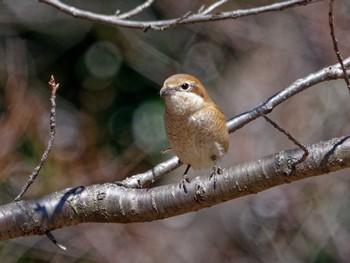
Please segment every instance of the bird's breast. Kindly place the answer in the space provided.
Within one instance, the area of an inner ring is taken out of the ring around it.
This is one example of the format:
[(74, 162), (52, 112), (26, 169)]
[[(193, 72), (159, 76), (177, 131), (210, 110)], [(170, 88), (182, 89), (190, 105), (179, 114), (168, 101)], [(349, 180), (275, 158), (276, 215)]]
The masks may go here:
[(205, 103), (204, 99), (198, 95), (193, 93), (186, 93), (180, 92), (166, 97), (166, 101), (167, 111), (173, 115), (174, 116), (178, 116), (183, 117), (181, 116), (187, 115), (187, 116), (198, 110), (202, 108)]
[[(173, 111), (166, 110), (164, 118), (166, 130), (171, 146), (176, 154), (183, 163), (190, 164), (194, 169), (206, 167), (212, 165), (214, 159), (220, 159), (227, 151), (225, 143), (221, 138), (219, 127), (217, 124), (217, 120), (213, 119), (213, 113), (209, 106), (209, 111), (204, 107), (194, 112), (186, 112), (180, 115)], [(226, 128), (225, 121), (224, 124)]]

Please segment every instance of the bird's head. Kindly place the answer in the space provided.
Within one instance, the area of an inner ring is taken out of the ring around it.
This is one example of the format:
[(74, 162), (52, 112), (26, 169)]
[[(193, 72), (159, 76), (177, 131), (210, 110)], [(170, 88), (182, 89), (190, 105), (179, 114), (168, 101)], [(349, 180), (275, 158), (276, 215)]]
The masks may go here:
[(161, 97), (165, 97), (166, 105), (168, 110), (174, 110), (182, 112), (187, 111), (194, 111), (198, 109), (208, 102), (212, 102), (206, 90), (200, 81), (196, 78), (190, 75), (186, 74), (177, 74), (170, 77), (165, 81), (163, 86), (160, 91)]

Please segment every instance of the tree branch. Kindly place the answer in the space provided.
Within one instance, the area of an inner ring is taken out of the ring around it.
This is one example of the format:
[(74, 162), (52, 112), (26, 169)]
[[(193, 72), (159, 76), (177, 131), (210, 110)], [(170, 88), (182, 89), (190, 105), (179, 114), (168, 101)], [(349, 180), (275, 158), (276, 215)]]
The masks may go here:
[(39, 0), (39, 2), (43, 2), (54, 7), (63, 12), (74, 17), (91, 21), (115, 26), (140, 29), (145, 30), (151, 29), (154, 30), (163, 30), (175, 26), (199, 23), (232, 19), (236, 19), (243, 17), (276, 11), (280, 11), (299, 6), (303, 6), (317, 2), (324, 1), (322, 0), (293, 0), (276, 3), (260, 7), (247, 9), (242, 9), (233, 11), (212, 13), (208, 13), (207, 10), (212, 11), (218, 6), (222, 4), (221, 1), (210, 6), (202, 13), (192, 14), (183, 19), (182, 17), (167, 20), (155, 21), (142, 21), (126, 20), (124, 19), (144, 10), (145, 9), (144, 5), (146, 5), (151, 1), (148, 1), (141, 6), (137, 7), (121, 16), (96, 14), (96, 13), (79, 9), (66, 4), (58, 0)]
[(287, 136), (287, 138), (291, 141), (302, 150), (303, 150), (303, 154), (301, 158), (296, 160), (291, 164), (292, 168), (293, 168), (298, 164), (303, 162), (307, 157), (309, 153), (308, 152), (306, 146), (296, 140), (289, 132), (282, 128), (276, 123), (266, 116), (267, 115), (262, 114), (261, 116), (276, 129)]
[(149, 189), (137, 189), (127, 188), (110, 183), (72, 188), (51, 194), (35, 200), (14, 202), (0, 207), (0, 241), (25, 235), (43, 235), (45, 231), (86, 222), (105, 222), (124, 223), (153, 221), (194, 211), (236, 198), (269, 189), (269, 188), (309, 177), (325, 174), (338, 170), (350, 167), (350, 135), (315, 144), (307, 147), (309, 154), (305, 161), (292, 169), (291, 160), (298, 159), (304, 154), (300, 148), (280, 152), (265, 157), (261, 159), (241, 164), (225, 170), (222, 176), (217, 176), (217, 186), (214, 190), (208, 176), (197, 177), (187, 185), (188, 192), (187, 194), (178, 188), (178, 183)]
[(344, 79), (350, 93), (350, 82), (349, 78), (346, 73), (346, 69), (343, 63), (343, 59), (340, 51), (338, 46), (338, 42), (336, 37), (335, 34), (334, 24), (333, 9), (334, 0), (329, 0), (329, 20), (330, 32), (333, 44), (333, 48), (335, 52), (338, 62), (339, 62), (344, 73)]
[(229, 0), (221, 0), (219, 1), (214, 3), (207, 8), (205, 10), (203, 5), (200, 10), (199, 9), (198, 13), (203, 14), (207, 14), (214, 11), (214, 10), (222, 5), (228, 1)]
[(147, 0), (146, 2), (141, 5), (140, 5), (133, 9), (128, 12), (121, 14), (119, 14), (119, 10), (117, 11), (118, 15), (116, 17), (119, 19), (125, 19), (136, 15), (142, 12), (143, 11), (152, 4), (154, 0)]
[[(230, 133), (232, 133), (261, 116), (261, 114), (268, 114), (277, 106), (291, 97), (301, 92), (322, 82), (326, 81), (339, 79), (344, 77), (340, 64), (339, 63), (320, 70), (305, 77), (297, 80), (289, 86), (269, 98), (255, 108), (239, 115), (231, 119), (226, 123)], [(134, 188), (147, 187), (167, 173), (181, 166), (182, 164), (176, 156), (166, 161), (157, 165), (149, 171), (129, 177), (117, 184)], [(346, 67), (350, 67), (350, 57), (348, 57), (343, 62)], [(348, 71), (347, 74), (350, 74)]]
[(19, 201), (22, 197), (24, 194), (34, 182), (40, 171), (44, 165), (50, 153), (53, 143), (55, 137), (56, 129), (56, 101), (55, 103), (56, 96), (56, 92), (59, 87), (59, 83), (56, 84), (53, 76), (52, 74), (49, 82), (50, 83), (48, 83), (51, 89), (51, 96), (50, 100), (51, 104), (50, 119), (50, 135), (47, 146), (43, 154), (39, 163), (35, 168), (25, 184), (22, 188), (21, 192), (18, 195), (14, 200)]

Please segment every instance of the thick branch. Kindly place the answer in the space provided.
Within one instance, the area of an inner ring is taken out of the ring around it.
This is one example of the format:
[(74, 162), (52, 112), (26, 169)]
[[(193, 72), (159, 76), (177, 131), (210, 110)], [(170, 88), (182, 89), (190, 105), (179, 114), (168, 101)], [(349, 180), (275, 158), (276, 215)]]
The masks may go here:
[[(149, 29), (156, 30), (163, 30), (169, 27), (174, 26), (189, 24), (199, 23), (232, 19), (236, 19), (243, 17), (276, 11), (281, 11), (290, 8), (311, 4), (315, 2), (319, 2), (324, 0), (291, 0), (255, 8), (238, 10), (226, 12), (208, 13), (202, 13), (192, 14), (184, 18), (181, 17), (167, 20), (155, 21), (141, 21), (125, 20), (123, 16), (107, 15), (103, 15), (79, 9), (66, 4), (58, 0), (38, 0), (58, 9), (67, 14), (78, 18), (110, 25), (131, 28), (135, 28), (145, 30)], [(140, 11), (141, 8), (135, 8), (134, 10)], [(216, 7), (214, 3), (214, 9)]]
[(48, 195), (36, 200), (22, 201), (0, 206), (0, 239), (4, 240), (25, 235), (43, 235), (45, 231), (86, 222), (103, 222), (126, 223), (151, 221), (191, 212), (236, 198), (265, 190), (275, 186), (314, 176), (325, 174), (350, 167), (350, 136), (349, 136), (315, 144), (307, 147), (310, 154), (305, 161), (292, 169), (291, 163), (302, 156), (303, 151), (299, 148), (270, 155), (258, 160), (245, 163), (226, 169), (222, 175), (217, 177), (217, 183), (215, 191), (208, 175), (195, 178), (187, 187), (188, 194), (178, 188), (178, 183), (149, 189), (133, 189), (109, 183), (100, 185), (84, 186), (68, 189)]

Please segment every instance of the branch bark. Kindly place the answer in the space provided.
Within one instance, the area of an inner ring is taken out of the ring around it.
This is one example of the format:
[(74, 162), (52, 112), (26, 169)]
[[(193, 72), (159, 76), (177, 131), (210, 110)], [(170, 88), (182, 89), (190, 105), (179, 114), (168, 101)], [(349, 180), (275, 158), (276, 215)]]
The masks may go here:
[(350, 136), (346, 136), (308, 146), (309, 155), (304, 162), (293, 168), (291, 164), (294, 160), (300, 158), (303, 153), (301, 149), (292, 149), (267, 156), (261, 159), (237, 165), (226, 170), (217, 179), (216, 189), (214, 189), (208, 175), (196, 177), (187, 187), (188, 193), (178, 188), (178, 183), (149, 189), (136, 189), (128, 188), (111, 183), (71, 188), (45, 196), (39, 199), (11, 203), (0, 207), (0, 241), (25, 235), (41, 235), (51, 230), (80, 223), (93, 222), (106, 222), (121, 223), (144, 222), (156, 220), (191, 212), (236, 198), (265, 190), (275, 186), (314, 176), (325, 174), (338, 170), (350, 167)]

